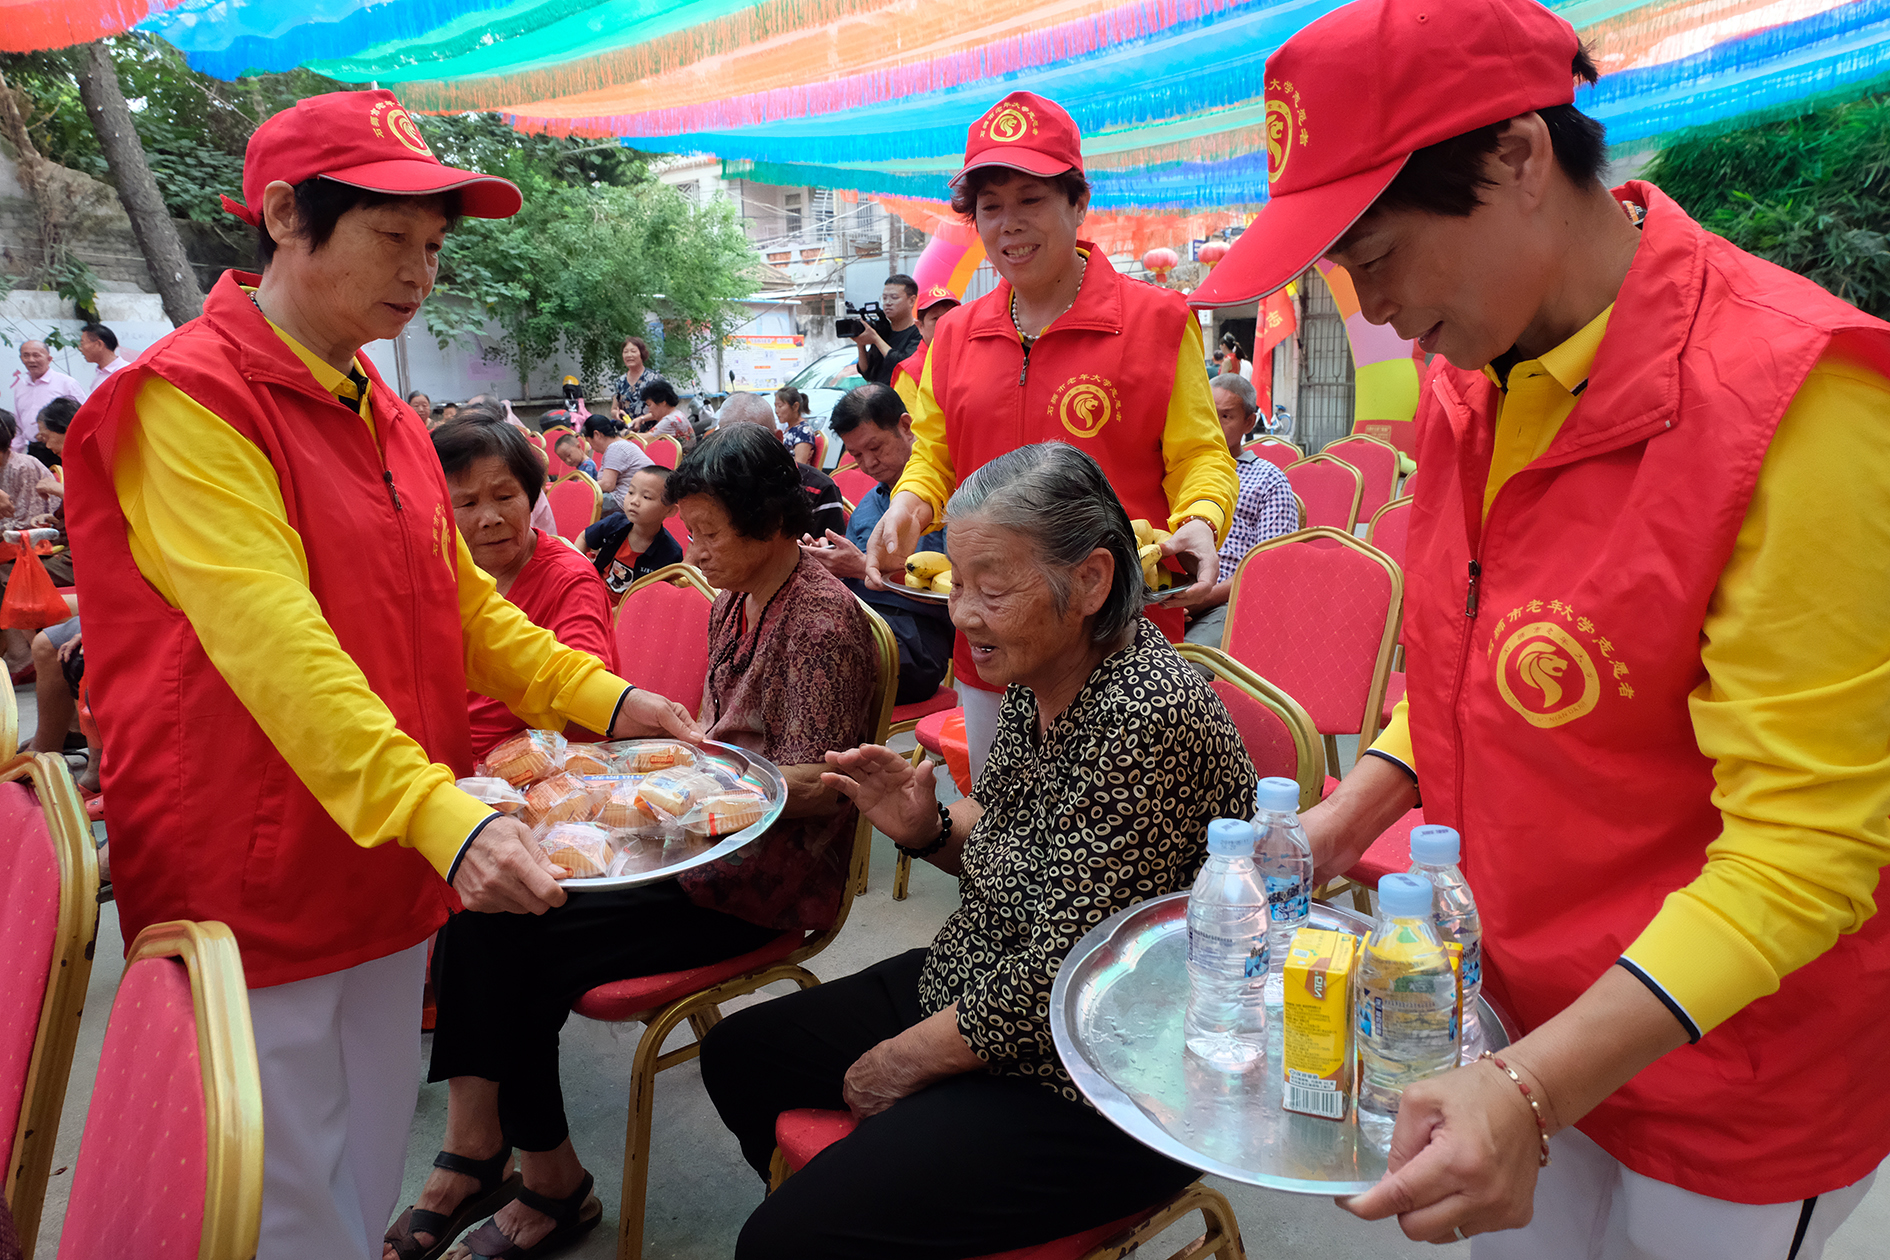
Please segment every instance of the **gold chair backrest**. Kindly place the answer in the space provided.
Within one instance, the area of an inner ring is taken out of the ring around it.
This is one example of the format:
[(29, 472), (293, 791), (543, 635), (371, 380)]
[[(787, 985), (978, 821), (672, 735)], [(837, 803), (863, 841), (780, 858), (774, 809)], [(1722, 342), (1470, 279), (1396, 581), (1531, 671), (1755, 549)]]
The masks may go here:
[(173, 921), (151, 925), (139, 933), (126, 958), (127, 967), (141, 959), (175, 957), (185, 964), (190, 979), (203, 1084), (207, 1146), (204, 1233), (198, 1260), (252, 1260), (258, 1247), (263, 1185), (263, 1105), (245, 975), (236, 939), (229, 928), (220, 922)]
[(1311, 717), (1299, 703), (1285, 691), (1217, 648), (1185, 642), (1176, 645), (1178, 653), (1185, 659), (1206, 668), (1213, 676), (1238, 688), (1277, 716), (1289, 730), (1297, 756), (1296, 781), (1299, 787), (1300, 811), (1304, 811), (1321, 800), (1326, 772), (1326, 760), (1322, 739)]
[[(92, 832), (80, 797), (62, 756), (29, 753), (11, 756), (0, 768), (0, 783), (28, 779), (37, 793), (57, 856), (60, 881), (57, 933), (38, 1025), (25, 1080), (23, 1102), (6, 1171), (5, 1197), (22, 1245), (24, 1260), (32, 1260), (88, 984), (98, 923), (98, 865)], [(7, 689), (6, 713), (10, 743), (16, 716), (11, 689)]]

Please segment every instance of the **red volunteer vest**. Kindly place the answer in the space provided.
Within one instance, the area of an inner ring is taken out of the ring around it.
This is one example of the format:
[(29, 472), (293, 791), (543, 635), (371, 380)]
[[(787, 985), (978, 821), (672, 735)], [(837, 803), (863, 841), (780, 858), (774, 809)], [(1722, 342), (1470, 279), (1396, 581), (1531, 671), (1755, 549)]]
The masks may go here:
[[(1486, 985), (1528, 1031), (1565, 1008), (1619, 957), (1673, 892), (1696, 879), (1723, 821), (1711, 801), (1714, 765), (1698, 748), (1686, 700), (1706, 680), (1698, 643), (1709, 601), (1730, 556), (1776, 424), (1815, 362), (1833, 344), (1890, 372), (1890, 327), (1702, 230), (1654, 186), (1633, 181), (1615, 194), (1647, 207), (1641, 240), (1584, 393), (1548, 451), (1506, 484), (1480, 520), (1500, 393), (1483, 375), (1436, 364), (1417, 415), (1421, 484), (1411, 523), (1406, 611), (1413, 731), (1427, 820), (1459, 828), (1485, 931)], [(1747, 1204), (1795, 1201), (1856, 1182), (1890, 1153), (1890, 1099), (1878, 1080), (1890, 1029), (1890, 921), (1880, 914), (1732, 1019), (1641, 1072), (1578, 1126), (1630, 1169), (1701, 1194)]]
[[(1121, 276), (1093, 244), (1078, 242), (1090, 257), (1075, 303), (1034, 346), (1027, 361), (1010, 312), (1012, 287), (1002, 279), (994, 291), (940, 318), (929, 355), (933, 396), (946, 415), (947, 443), (958, 482), (998, 457), (1024, 445), (1056, 440), (1076, 446), (1097, 460), (1129, 515), (1165, 528), (1171, 509), (1162, 482), (1165, 473), (1162, 446), (1181, 336), (1192, 314), (1181, 294)], [(979, 678), (964, 635), (957, 635), (953, 669), (959, 684), (994, 690)], [(1149, 609), (1145, 613), (1172, 642), (1181, 639), (1186, 617), (1180, 610)]]
[(321, 388), (238, 286), (256, 278), (227, 271), (212, 291), (203, 312), (108, 381), (83, 408), (68, 436), (70, 530), (83, 564), (78, 586), (89, 615), (86, 628), (93, 703), (105, 742), (104, 777), (111, 801), (115, 887), (126, 941), (148, 924), (169, 919), (221, 920), (236, 932), (249, 985), (264, 987), (332, 972), (399, 951), (428, 938), (459, 903), (421, 854), (393, 843), (359, 847), (329, 818), (207, 657), (191, 624), (144, 580), (133, 561), (111, 474), (115, 446), (144, 381), (158, 375), (222, 418), (266, 454), (280, 479), (287, 518), (305, 550), (312, 590), (339, 642), (407, 735), (461, 776), (471, 767), (457, 588), (454, 520), (441, 468), (425, 429), (365, 362), (380, 450), (359, 417)]

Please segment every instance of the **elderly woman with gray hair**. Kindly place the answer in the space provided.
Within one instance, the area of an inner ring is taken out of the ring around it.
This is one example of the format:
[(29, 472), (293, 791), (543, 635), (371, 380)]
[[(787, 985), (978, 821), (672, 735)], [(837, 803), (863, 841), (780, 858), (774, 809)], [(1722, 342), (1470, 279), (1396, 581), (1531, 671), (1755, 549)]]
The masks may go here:
[(1051, 1240), (1116, 1219), (1184, 1187), (1195, 1174), (1133, 1141), (1084, 1102), (1052, 1047), (1047, 1010), (1052, 982), (1067, 953), (1084, 934), (1123, 907), (1188, 887), (1204, 858), (1208, 822), (1250, 814), (1257, 780), (1227, 711), (1141, 612), (1146, 595), (1129, 520), (1096, 461), (1067, 444), (1022, 447), (979, 468), (949, 500), (953, 619), (976, 653), (982, 677), (1005, 686), (994, 747), (970, 798), (939, 806), (930, 765), (914, 768), (880, 745), (831, 754), (825, 782), (845, 793), (905, 851), (961, 878), (961, 904), (929, 947), (896, 956), (855, 975), (736, 1012), (711, 1031), (700, 1050), (704, 1085), (749, 1162), (767, 1177), (778, 1114), (796, 1108), (849, 1108), (862, 1123), (765, 1200), (743, 1228), (736, 1257), (970, 1257)]

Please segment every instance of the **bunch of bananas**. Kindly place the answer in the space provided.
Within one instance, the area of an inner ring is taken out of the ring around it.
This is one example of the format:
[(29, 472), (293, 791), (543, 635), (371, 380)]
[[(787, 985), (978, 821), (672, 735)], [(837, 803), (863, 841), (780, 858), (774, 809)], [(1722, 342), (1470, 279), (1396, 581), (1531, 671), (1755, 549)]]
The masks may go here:
[(929, 590), (935, 593), (949, 595), (953, 588), (951, 562), (945, 553), (923, 551), (913, 553), (906, 562), (905, 586), (917, 590)]
[(1161, 548), (1171, 535), (1170, 531), (1154, 528), (1147, 519), (1135, 519), (1131, 523), (1138, 545), (1138, 556), (1146, 586), (1152, 592), (1166, 591), (1183, 580), (1178, 574), (1161, 565), (1162, 556)]

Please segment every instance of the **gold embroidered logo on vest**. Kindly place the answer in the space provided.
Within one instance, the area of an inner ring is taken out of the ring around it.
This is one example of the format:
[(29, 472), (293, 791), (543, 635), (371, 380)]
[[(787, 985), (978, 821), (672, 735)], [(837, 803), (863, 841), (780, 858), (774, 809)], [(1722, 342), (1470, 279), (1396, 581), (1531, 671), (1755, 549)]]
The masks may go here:
[(1295, 147), (1307, 144), (1310, 138), (1305, 125), (1307, 114), (1301, 103), (1300, 93), (1291, 81), (1271, 80), (1268, 84), (1264, 123), (1268, 160), (1269, 183), (1279, 180)]
[(1073, 435), (1082, 438), (1092, 438), (1121, 410), (1116, 388), (1108, 378), (1093, 374), (1079, 374), (1070, 378), (1061, 385), (1051, 399), (1049, 409)]
[[(1617, 658), (1611, 640), (1598, 634), (1596, 624), (1564, 601), (1530, 600), (1497, 617), (1485, 653), (1495, 657), (1496, 686), (1506, 703), (1529, 723), (1546, 729), (1562, 725), (1593, 711), (1608, 680), (1615, 682), (1618, 696), (1631, 700), (1634, 696), (1627, 663)], [(1576, 635), (1589, 640), (1610, 676), (1604, 680), (1592, 654)], [(1527, 615), (1545, 618), (1519, 625)]]
[(453, 521), (448, 517), (444, 507), (436, 502), (432, 529), (433, 537), (433, 555), (442, 558), (450, 571), (454, 569), (456, 554), (453, 538)]

